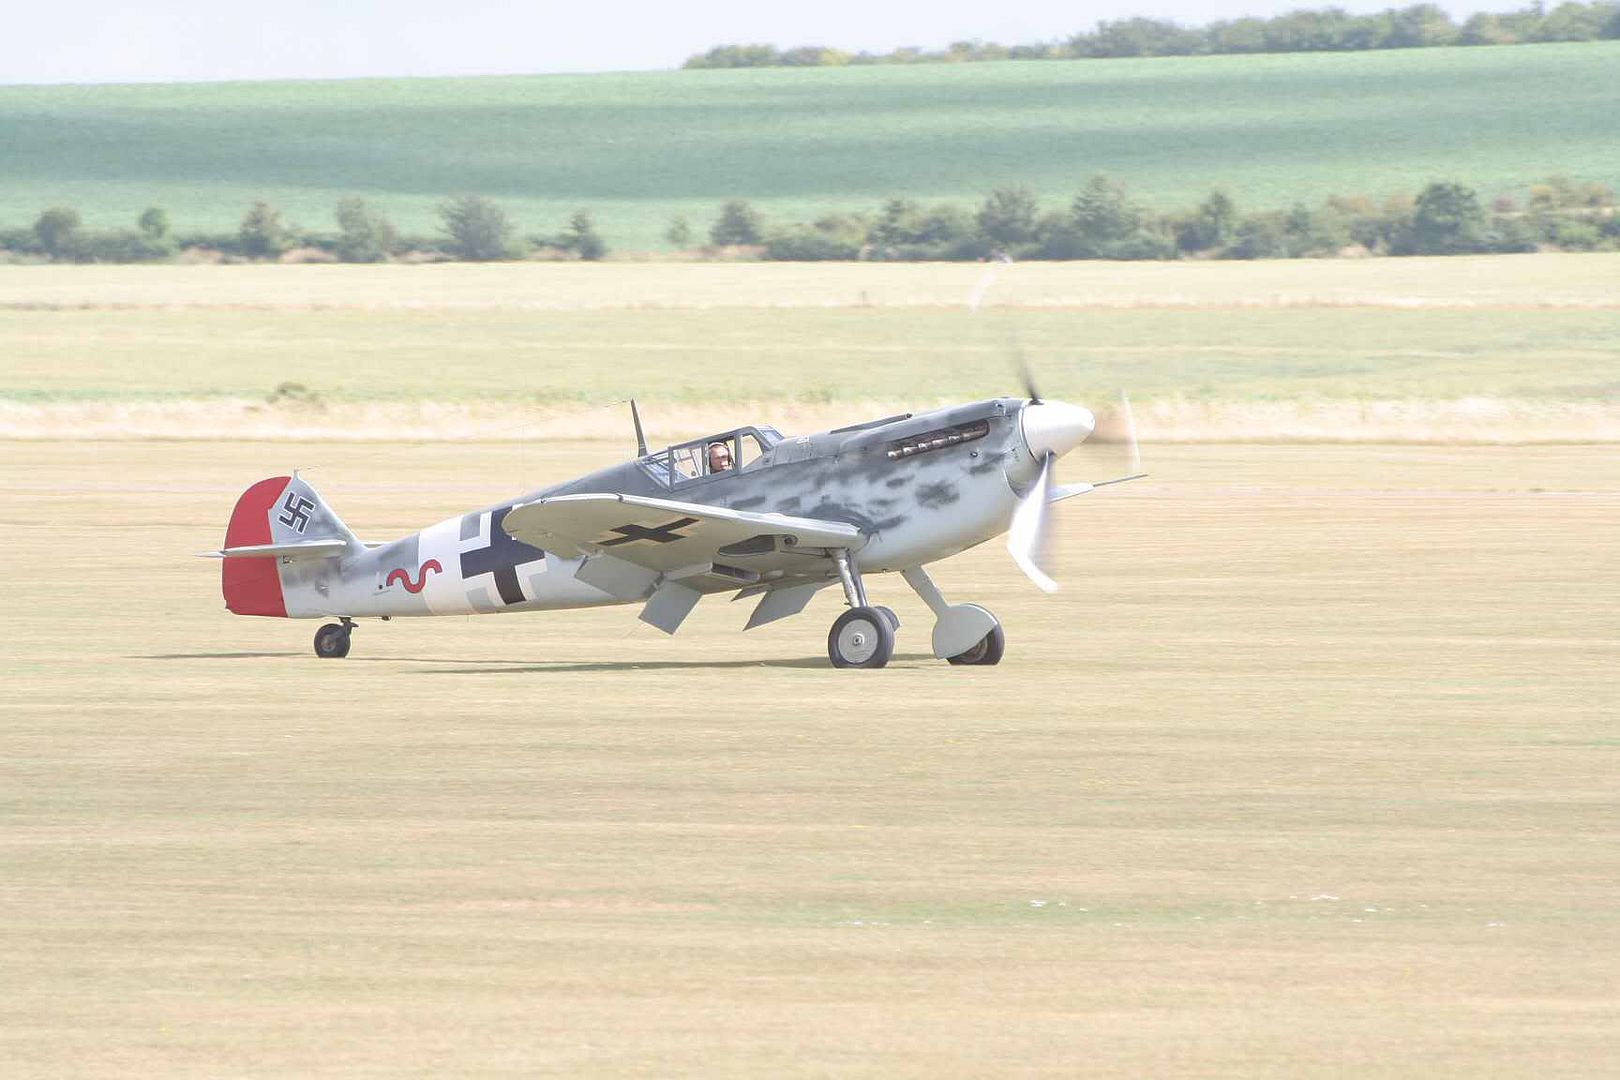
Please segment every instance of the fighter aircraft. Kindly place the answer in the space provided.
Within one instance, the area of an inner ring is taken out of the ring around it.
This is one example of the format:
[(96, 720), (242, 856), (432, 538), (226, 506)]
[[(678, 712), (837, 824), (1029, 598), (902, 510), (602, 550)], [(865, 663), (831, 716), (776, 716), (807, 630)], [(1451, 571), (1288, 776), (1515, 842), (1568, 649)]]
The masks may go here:
[(447, 520), (388, 543), (364, 544), (297, 473), (256, 482), (236, 502), (222, 549), (204, 555), (221, 559), (225, 607), (238, 615), (337, 619), (316, 631), (313, 650), (322, 659), (347, 656), (356, 619), (513, 612), (641, 603), (640, 619), (672, 635), (702, 598), (716, 593), (756, 599), (746, 630), (799, 614), (818, 590), (838, 583), (848, 606), (828, 632), (827, 653), (835, 668), (882, 668), (892, 656), (899, 621), (890, 608), (870, 604), (865, 582), (870, 575), (896, 571), (934, 613), (933, 655), (957, 665), (997, 665), (1006, 647), (1003, 627), (985, 607), (946, 601), (925, 567), (1003, 534), (1015, 562), (1043, 590), (1056, 588), (1043, 563), (1049, 505), (1138, 474), (1093, 483), (1055, 484), (1054, 463), (1093, 433), (1095, 416), (1083, 406), (1041, 399), (1031, 382), (1027, 398), (998, 398), (789, 438), (768, 426), (745, 426), (648, 453), (638, 409), (630, 402), (639, 452), (636, 459)]

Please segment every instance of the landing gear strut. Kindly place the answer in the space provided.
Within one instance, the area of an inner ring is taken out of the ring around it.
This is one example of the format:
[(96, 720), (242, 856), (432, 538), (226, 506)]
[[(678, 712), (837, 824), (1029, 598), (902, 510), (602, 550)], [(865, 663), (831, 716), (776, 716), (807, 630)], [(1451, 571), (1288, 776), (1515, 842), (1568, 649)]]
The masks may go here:
[(332, 623), (324, 625), (317, 630), (314, 639), (314, 651), (319, 658), (342, 658), (348, 655), (351, 645), (351, 634), (355, 624), (350, 618), (342, 617), (339, 623)]
[(901, 574), (935, 614), (936, 618), (932, 641), (935, 656), (956, 665), (995, 665), (1001, 661), (1005, 647), (1005, 634), (998, 620), (985, 608), (972, 604), (948, 604), (924, 568), (916, 567)]
[(840, 550), (832, 553), (850, 608), (836, 620), (828, 635), (828, 653), (833, 666), (841, 668), (883, 668), (892, 656), (894, 644), (894, 632), (899, 620), (889, 609), (869, 607), (860, 575), (846, 551)]

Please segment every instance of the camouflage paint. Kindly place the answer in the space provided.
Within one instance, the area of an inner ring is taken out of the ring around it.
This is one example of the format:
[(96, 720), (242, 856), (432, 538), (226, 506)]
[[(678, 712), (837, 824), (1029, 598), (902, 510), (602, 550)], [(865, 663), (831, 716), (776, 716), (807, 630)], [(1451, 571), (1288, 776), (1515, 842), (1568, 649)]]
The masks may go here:
[[(359, 542), (308, 484), (295, 477), (270, 512), (274, 542), (341, 537), (351, 546), (339, 559), (278, 560), (289, 617), (404, 617), (552, 609), (626, 603), (574, 577), (582, 560), (539, 551), (491, 529), (513, 505), (560, 494), (615, 493), (652, 496), (703, 505), (788, 514), (852, 524), (870, 538), (855, 557), (863, 573), (898, 571), (944, 558), (1005, 532), (1020, 493), (1038, 472), (1019, 434), (1020, 399), (993, 399), (857, 428), (781, 440), (743, 469), (666, 484), (655, 476), (663, 451), (444, 521), (404, 538), (369, 549)], [(887, 456), (887, 445), (896, 439), (980, 420), (989, 422), (986, 437), (896, 460)], [(771, 588), (827, 579), (835, 575), (828, 559), (806, 557), (791, 571), (764, 583)], [(309, 500), (304, 524), (283, 505), (287, 497)], [(734, 591), (742, 585), (710, 579), (705, 591)]]

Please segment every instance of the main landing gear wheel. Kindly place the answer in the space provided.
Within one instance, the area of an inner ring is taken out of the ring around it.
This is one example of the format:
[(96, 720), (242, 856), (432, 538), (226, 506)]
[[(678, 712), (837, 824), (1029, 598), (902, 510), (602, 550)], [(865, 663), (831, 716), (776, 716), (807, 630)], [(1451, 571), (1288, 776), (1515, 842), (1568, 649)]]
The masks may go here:
[(324, 625), (316, 632), (314, 639), (314, 651), (319, 658), (342, 658), (348, 655), (351, 645), (351, 624), (332, 623)]
[(1005, 633), (998, 620), (992, 630), (968, 650), (947, 658), (948, 663), (955, 665), (996, 665), (1002, 660), (1005, 647)]
[(899, 617), (890, 607), (883, 605), (874, 605), (873, 609), (883, 615), (888, 621), (892, 630), (898, 631), (901, 625)]
[(834, 667), (845, 668), (883, 668), (891, 657), (894, 645), (894, 631), (889, 619), (881, 610), (870, 607), (856, 607), (845, 612), (834, 623), (828, 638), (828, 655)]

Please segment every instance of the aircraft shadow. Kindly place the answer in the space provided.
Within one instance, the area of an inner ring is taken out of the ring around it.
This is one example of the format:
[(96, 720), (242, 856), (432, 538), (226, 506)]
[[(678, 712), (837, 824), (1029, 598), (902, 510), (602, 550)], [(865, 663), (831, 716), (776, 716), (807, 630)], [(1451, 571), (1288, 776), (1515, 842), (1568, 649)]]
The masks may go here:
[[(502, 674), (620, 672), (678, 670), (769, 668), (786, 669), (832, 669), (829, 661), (823, 656), (799, 658), (764, 660), (631, 661), (603, 662), (536, 662), (513, 665), (462, 667), (444, 666), (419, 670), (418, 674), (498, 675)], [(890, 662), (933, 660), (932, 654), (895, 654)], [(475, 661), (471, 663), (488, 665), (495, 662)]]
[[(529, 661), (498, 659), (448, 660), (444, 658), (351, 656), (345, 662), (440, 665), (419, 670), (418, 674), (496, 674), (626, 672), (641, 670), (680, 670), (774, 668), (795, 669), (831, 668), (824, 656), (783, 659), (750, 660), (746, 659), (569, 662), (565, 661)], [(131, 659), (156, 660), (176, 660), (315, 659), (308, 651), (232, 651), (135, 655)], [(896, 653), (890, 662), (935, 660), (931, 653)]]
[(147, 654), (131, 655), (127, 659), (154, 660), (230, 659), (283, 658), (311, 655), (306, 651), (247, 651)]

